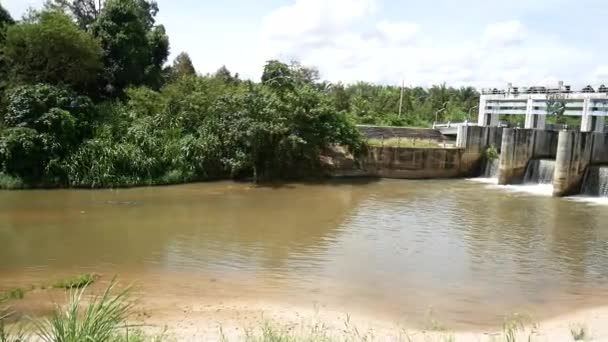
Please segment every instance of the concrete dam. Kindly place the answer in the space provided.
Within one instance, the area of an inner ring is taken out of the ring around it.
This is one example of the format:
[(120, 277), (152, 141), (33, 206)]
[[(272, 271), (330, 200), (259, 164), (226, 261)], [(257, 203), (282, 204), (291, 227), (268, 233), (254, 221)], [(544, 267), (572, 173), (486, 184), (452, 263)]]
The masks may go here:
[[(533, 184), (550, 184), (553, 188), (553, 195), (558, 197), (581, 194), (608, 198), (608, 133), (580, 132), (568, 130), (556, 131), (548, 130), (469, 126), (461, 126), (460, 131), (459, 148), (463, 149), (469, 160), (471, 176), (496, 178), (498, 185)], [(499, 145), (491, 144), (484, 136), (490, 135), (493, 130), (495, 135), (502, 137)], [(494, 159), (489, 159), (486, 151), (491, 148), (496, 148), (499, 155)]]
[[(608, 88), (602, 86), (596, 92), (590, 85), (579, 91), (573, 91), (561, 81), (556, 89), (547, 89), (543, 87), (519, 88), (509, 85), (506, 90), (485, 90), (480, 97), (478, 121), (478, 129), (502, 129), (498, 161), (494, 171), (499, 185), (519, 184), (550, 184), (553, 188), (553, 195), (558, 197), (581, 194), (603, 197), (608, 197), (608, 136), (605, 132), (605, 118), (608, 114)], [(580, 128), (547, 129), (546, 118), (551, 115), (579, 117), (581, 121)], [(499, 128), (499, 115), (525, 115), (524, 128)], [(464, 126), (459, 131), (459, 147), (470, 150), (470, 144), (480, 143), (466, 139), (472, 128)]]
[[(456, 143), (450, 146), (446, 146), (444, 137), (427, 129), (400, 129), (392, 127), (361, 127), (361, 133), (372, 138), (418, 138), (422, 136), (437, 140), (437, 148), (420, 147), (368, 146), (362, 154), (345, 158), (334, 155), (329, 157), (333, 176), (359, 176), (412, 179), (453, 178), (469, 178), (476, 177), (494, 179), (497, 185), (515, 185), (530, 184), (545, 185), (554, 196), (559, 197), (582, 194), (597, 197), (608, 197), (608, 134), (604, 132), (604, 117), (608, 115), (608, 89), (602, 88), (605, 92), (591, 92), (588, 88), (580, 92), (574, 92), (560, 84), (560, 88), (551, 90), (521, 90), (511, 87), (505, 91), (495, 90), (481, 94), (478, 124), (458, 124)], [(545, 124), (545, 116), (550, 115), (549, 103), (559, 98), (563, 115), (581, 116), (582, 126), (559, 129)], [(526, 116), (524, 128), (513, 128), (501, 127), (498, 117), (504, 114)]]

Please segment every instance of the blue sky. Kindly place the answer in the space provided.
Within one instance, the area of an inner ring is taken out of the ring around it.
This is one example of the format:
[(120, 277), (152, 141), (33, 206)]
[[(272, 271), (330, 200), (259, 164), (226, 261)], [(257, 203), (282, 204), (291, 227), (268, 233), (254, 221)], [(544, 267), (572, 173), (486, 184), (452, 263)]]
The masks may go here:
[[(158, 0), (160, 11), (157, 21), (166, 27), (170, 37), (172, 57), (184, 50), (190, 54), (199, 73), (212, 72), (223, 65), (245, 77), (259, 78), (265, 60), (276, 58), (285, 60), (298, 59), (304, 64), (319, 67), (323, 78), (333, 81), (353, 82), (359, 80), (382, 83), (416, 85), (426, 86), (444, 82), (453, 86), (500, 87), (509, 82), (520, 85), (543, 84), (550, 85), (562, 80), (575, 86), (608, 82), (608, 43), (603, 28), (608, 16), (608, 0), (428, 0), (424, 1), (394, 0)], [(20, 17), (28, 6), (39, 7), (43, 0), (0, 0), (14, 17)]]

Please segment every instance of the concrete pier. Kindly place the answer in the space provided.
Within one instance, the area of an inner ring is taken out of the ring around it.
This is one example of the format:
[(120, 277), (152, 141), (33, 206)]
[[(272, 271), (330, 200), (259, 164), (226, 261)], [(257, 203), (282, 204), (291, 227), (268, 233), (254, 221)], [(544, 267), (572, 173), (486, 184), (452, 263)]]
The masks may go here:
[(592, 164), (608, 164), (608, 134), (602, 133), (565, 131), (560, 131), (559, 136), (553, 185), (554, 190), (553, 195), (558, 197), (571, 195), (580, 193), (581, 186), (587, 169)]
[(463, 126), (458, 126), (458, 132), (457, 147), (462, 148), (464, 151), (461, 159), (462, 161), (462, 168), (468, 176), (476, 176), (480, 175), (481, 165), (484, 157), (484, 153), (488, 147), (493, 146), (500, 151), (503, 132), (503, 128), (499, 127)]
[(498, 176), (498, 184), (502, 185), (522, 183), (528, 163), (531, 159), (540, 158), (554, 158), (557, 150), (558, 132), (552, 131), (528, 129), (515, 129), (507, 128), (503, 130)]

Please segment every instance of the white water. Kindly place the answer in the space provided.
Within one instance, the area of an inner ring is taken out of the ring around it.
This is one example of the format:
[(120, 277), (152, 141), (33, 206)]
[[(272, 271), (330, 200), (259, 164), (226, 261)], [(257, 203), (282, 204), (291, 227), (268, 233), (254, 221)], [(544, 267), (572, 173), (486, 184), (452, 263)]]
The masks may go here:
[(590, 166), (588, 169), (584, 179), (582, 188), (581, 193), (588, 196), (604, 198), (608, 198), (608, 166)]
[(499, 164), (499, 160), (497, 157), (496, 159), (489, 161), (485, 161), (483, 166), (482, 168), (481, 177), (484, 178), (496, 178), (498, 175)]
[(524, 179), (524, 184), (518, 185), (498, 185), (498, 181), (497, 177), (498, 171), (498, 160), (485, 164), (482, 170), (482, 177), (472, 178), (467, 180), (481, 183), (488, 184), (488, 188), (502, 189), (511, 192), (527, 193), (542, 196), (552, 196), (553, 192), (552, 182), (554, 166), (555, 162), (552, 160), (538, 159), (536, 160), (531, 160), (527, 167)]
[(575, 201), (576, 202), (583, 202), (588, 203), (594, 205), (608, 205), (608, 197), (594, 197), (590, 196), (578, 195), (579, 196), (566, 197), (567, 200)]
[[(487, 184), (486, 188), (504, 190), (510, 192), (526, 193), (539, 196), (552, 196), (553, 191), (552, 180), (554, 165), (554, 160), (532, 160), (527, 169), (524, 184), (520, 185), (498, 185), (498, 180), (495, 173), (492, 178), (483, 170), (483, 177), (471, 178), (467, 180), (480, 183)], [(593, 205), (608, 205), (608, 166), (593, 166), (588, 172), (585, 178), (581, 195), (566, 197), (565, 199), (571, 201), (587, 203)]]
[(524, 184), (552, 184), (553, 180), (553, 176), (555, 167), (555, 160), (547, 159), (534, 159), (529, 161), (525, 174), (524, 179)]

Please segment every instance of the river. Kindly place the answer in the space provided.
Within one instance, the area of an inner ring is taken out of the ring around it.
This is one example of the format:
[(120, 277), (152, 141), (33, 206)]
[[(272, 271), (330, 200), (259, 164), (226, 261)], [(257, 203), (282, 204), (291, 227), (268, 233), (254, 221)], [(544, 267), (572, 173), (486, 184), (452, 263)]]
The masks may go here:
[(158, 296), (171, 299), (170, 303), (241, 299), (324, 307), (346, 313), (357, 312), (421, 325), (430, 312), (454, 329), (499, 326), (507, 314), (526, 312), (541, 320), (575, 309), (608, 304), (608, 210), (603, 206), (510, 190), (466, 180), (433, 180), (427, 181), (383, 180), (266, 186), (226, 182), (118, 190), (69, 190), (0, 192), (0, 288), (49, 281), (60, 276), (95, 271), (107, 279), (114, 276), (141, 284), (143, 296)]

